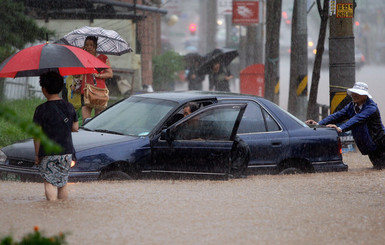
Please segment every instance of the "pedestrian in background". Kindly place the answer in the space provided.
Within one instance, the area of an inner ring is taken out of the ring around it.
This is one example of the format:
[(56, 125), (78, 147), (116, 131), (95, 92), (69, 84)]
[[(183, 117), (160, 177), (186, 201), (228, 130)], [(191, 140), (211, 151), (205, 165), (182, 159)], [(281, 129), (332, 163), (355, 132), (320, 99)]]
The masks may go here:
[(205, 76), (197, 73), (197, 69), (199, 68), (200, 62), (198, 61), (194, 61), (192, 66), (190, 68), (187, 75), (188, 87), (189, 90), (202, 90), (202, 83), (204, 80)]
[(66, 93), (66, 97), (63, 96), (63, 100), (65, 97), (67, 101), (71, 103), (74, 107), (78, 117), (78, 120), (81, 121), (82, 117), (82, 113), (81, 94), (81, 90), (80, 92), (82, 80), (82, 75), (69, 75), (71, 76), (67, 76), (64, 78), (65, 84), (66, 90), (65, 88)]
[(55, 72), (48, 72), (40, 76), (40, 84), (42, 92), (47, 99), (47, 101), (37, 107), (34, 114), (33, 121), (42, 128), (43, 132), (53, 141), (62, 147), (62, 151), (56, 155), (52, 155), (44, 150), (44, 146), (41, 145), (39, 140), (34, 139), (35, 155), (35, 164), (38, 165), (40, 173), (44, 180), (45, 193), (47, 200), (52, 201), (59, 199), (67, 199), (68, 195), (67, 186), (68, 178), (72, 160), (74, 156), (75, 152), (72, 140), (72, 136), (71, 132), (76, 132), (78, 129), (78, 119), (74, 107), (68, 102), (62, 99), (59, 95), (63, 88), (64, 83), (62, 76)]
[[(372, 96), (368, 93), (368, 84), (361, 82), (357, 82), (353, 87), (347, 90), (348, 95), (352, 96), (352, 101), (339, 111), (332, 114), (322, 120), (318, 123), (320, 125), (325, 125), (328, 127), (335, 128), (339, 133), (351, 130), (355, 142), (358, 148), (363, 155), (368, 155), (375, 169), (381, 169), (385, 168), (385, 128), (382, 122), (379, 110), (376, 103), (372, 100)], [(318, 124), (314, 120), (307, 120), (307, 124)], [(337, 126), (338, 123), (342, 123), (338, 126)]]
[[(105, 80), (113, 77), (113, 73), (111, 68), (109, 68), (104, 70), (100, 73), (92, 74), (87, 74), (83, 75), (83, 79), (81, 88), (82, 100), (82, 115), (83, 123), (85, 119), (86, 119), (91, 117), (92, 108), (84, 105), (84, 91), (85, 83), (89, 83), (93, 85), (95, 80), (97, 87), (102, 88), (106, 88)], [(85, 40), (84, 46), (84, 50), (95, 56), (103, 62), (110, 66), (110, 62), (107, 56), (103, 54), (96, 54), (97, 44), (98, 38), (95, 36), (87, 36)], [(95, 115), (99, 114), (103, 110), (95, 109)]]
[(230, 72), (228, 68), (220, 63), (221, 62), (215, 62), (212, 67), (211, 72), (209, 75), (209, 89), (212, 90), (219, 91), (230, 92), (229, 82), (233, 77)]

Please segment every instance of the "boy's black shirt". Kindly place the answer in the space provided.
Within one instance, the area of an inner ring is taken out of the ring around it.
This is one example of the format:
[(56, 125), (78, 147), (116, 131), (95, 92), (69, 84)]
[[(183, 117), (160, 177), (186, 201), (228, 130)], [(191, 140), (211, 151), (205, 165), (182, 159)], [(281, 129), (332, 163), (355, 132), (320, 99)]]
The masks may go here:
[[(64, 148), (58, 155), (67, 154), (74, 154), (75, 152), (72, 141), (72, 134), (71, 136), (73, 122), (78, 122), (76, 112), (72, 104), (64, 100), (55, 100), (53, 101), (47, 101), (36, 108), (33, 119), (34, 122), (42, 127), (42, 129), (47, 136), (52, 140)], [(41, 144), (39, 151), (39, 157), (46, 156), (43, 146)], [(66, 126), (66, 124), (63, 119), (63, 114), (69, 119)], [(58, 113), (57, 109), (58, 109), (63, 113), (61, 114)], [(57, 107), (56, 110), (53, 104), (54, 102)]]

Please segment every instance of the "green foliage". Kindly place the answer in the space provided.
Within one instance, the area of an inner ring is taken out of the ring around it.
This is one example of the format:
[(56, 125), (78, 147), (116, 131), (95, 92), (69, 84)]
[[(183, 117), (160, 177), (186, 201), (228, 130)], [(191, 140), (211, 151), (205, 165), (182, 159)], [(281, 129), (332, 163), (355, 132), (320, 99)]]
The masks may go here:
[(34, 227), (34, 232), (26, 234), (22, 239), (20, 242), (14, 241), (13, 236), (9, 235), (5, 237), (0, 240), (0, 245), (61, 245), (68, 244), (66, 241), (66, 234), (62, 233), (60, 233), (57, 235), (49, 237), (43, 236), (45, 235), (40, 232), (38, 227)]
[[(43, 40), (46, 38), (46, 34), (52, 34), (53, 32), (40, 27), (36, 24), (35, 20), (25, 15), (24, 10), (24, 6), (22, 2), (10, 0), (0, 0), (0, 24), (1, 28), (0, 37), (0, 63), (19, 49), (22, 49), (26, 43), (35, 41), (36, 40)], [(6, 145), (12, 142), (6, 142), (11, 138), (4, 136), (6, 135), (21, 134), (26, 133), (28, 136), (40, 139), (42, 144), (53, 153), (60, 151), (60, 147), (47, 138), (39, 127), (32, 123), (32, 115), (29, 119), (23, 117), (25, 114), (18, 111), (18, 115), (11, 109), (2, 104), (0, 106), (0, 122), (2, 126), (0, 129), (0, 145)], [(3, 91), (2, 85), (0, 81), (0, 98), (1, 98)], [(6, 122), (12, 125), (6, 128)], [(17, 109), (21, 109), (25, 108), (23, 107)], [(33, 113), (34, 109), (30, 111)]]
[(12, 54), (18, 49), (22, 49), (26, 43), (30, 42), (34, 42), (36, 40), (46, 40), (46, 34), (52, 34), (53, 32), (48, 30), (44, 28), (39, 27), (35, 22), (35, 20), (25, 15), (24, 11), (24, 7), (23, 3), (11, 0), (0, 0), (0, 24), (1, 28), (0, 37), (0, 63)]
[(0, 123), (3, 127), (0, 127), (0, 135), (3, 135), (0, 138), (0, 146), (4, 146), (15, 142), (21, 140), (32, 137), (35, 138), (40, 139), (41, 143), (49, 153), (57, 153), (61, 151), (61, 147), (49, 139), (37, 125), (32, 122), (34, 112), (36, 107), (44, 101), (37, 99), (33, 100), (20, 100), (8, 102), (0, 105)]
[[(19, 118), (24, 121), (32, 122), (33, 114), (36, 107), (40, 104), (44, 102), (42, 99), (30, 99), (28, 100), (25, 99), (21, 100), (13, 100), (5, 102), (0, 105), (9, 109), (17, 113)], [(0, 141), (0, 147), (14, 143), (18, 141), (24, 140), (30, 137), (30, 136), (20, 129), (13, 121), (9, 121), (4, 118), (0, 117), (0, 136), (1, 134)]]
[(163, 54), (153, 57), (153, 86), (155, 90), (172, 90), (174, 82), (178, 79), (178, 72), (184, 70), (184, 62), (183, 57), (176, 52), (172, 51), (168, 51)]

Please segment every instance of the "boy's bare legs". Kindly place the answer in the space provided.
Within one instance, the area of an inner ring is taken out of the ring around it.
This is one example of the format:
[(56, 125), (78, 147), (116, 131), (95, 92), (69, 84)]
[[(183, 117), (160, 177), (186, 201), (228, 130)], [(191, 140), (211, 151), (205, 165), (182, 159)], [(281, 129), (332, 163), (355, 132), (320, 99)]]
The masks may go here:
[(49, 183), (50, 182), (44, 181), (45, 193), (46, 197), (48, 201), (56, 201), (57, 199), (58, 194), (57, 193), (56, 187)]
[(59, 187), (58, 189), (58, 193), (57, 198), (60, 199), (64, 200), (68, 199), (68, 194), (67, 185), (66, 185), (62, 187)]
[(68, 194), (67, 185), (57, 188), (48, 182), (44, 181), (45, 193), (46, 197), (48, 201), (57, 201), (55, 200), (60, 199), (64, 200), (68, 199)]

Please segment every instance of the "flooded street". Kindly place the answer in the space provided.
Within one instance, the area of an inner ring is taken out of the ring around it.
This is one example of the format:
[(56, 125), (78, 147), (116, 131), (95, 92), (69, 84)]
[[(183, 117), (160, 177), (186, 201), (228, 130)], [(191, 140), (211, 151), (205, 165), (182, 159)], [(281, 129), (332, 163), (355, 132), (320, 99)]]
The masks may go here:
[(50, 203), (45, 200), (42, 183), (0, 182), (0, 232), (2, 236), (11, 233), (17, 238), (33, 230), (36, 225), (48, 236), (63, 232), (68, 232), (67, 241), (71, 244), (382, 244), (385, 238), (385, 171), (373, 171), (368, 158), (356, 153), (346, 153), (343, 160), (349, 164), (349, 172), (339, 173), (328, 173), (279, 176), (263, 175), (228, 181), (190, 180), (146, 180), (123, 182), (99, 182), (70, 184), (69, 188), (70, 200)]

